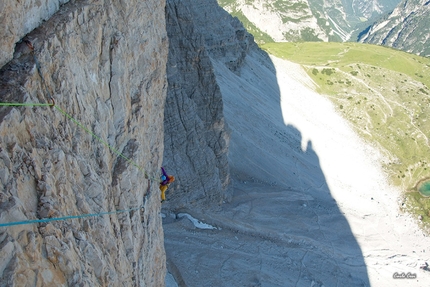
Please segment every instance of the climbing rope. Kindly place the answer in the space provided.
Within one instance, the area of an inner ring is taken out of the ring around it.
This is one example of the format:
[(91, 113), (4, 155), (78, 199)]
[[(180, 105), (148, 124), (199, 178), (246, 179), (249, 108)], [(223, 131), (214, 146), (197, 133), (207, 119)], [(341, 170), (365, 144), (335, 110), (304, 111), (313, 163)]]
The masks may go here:
[(142, 209), (144, 209), (144, 206), (139, 206), (141, 207), (132, 208), (124, 210), (120, 210), (105, 212), (86, 214), (84, 214), (72, 216), (56, 217), (31, 220), (18, 221), (14, 222), (0, 223), (0, 227), (3, 227), (21, 225), (39, 223), (45, 223), (55, 221), (63, 221), (71, 219), (76, 219), (90, 217), (96, 217), (105, 215), (109, 215), (121, 213), (125, 213)]
[(145, 179), (152, 179), (154, 178), (150, 178), (146, 171), (131, 159), (127, 157), (121, 153), (115, 148), (110, 145), (105, 141), (98, 136), (96, 135), (84, 126), (69, 114), (67, 113), (56, 105), (54, 105), (54, 108), (64, 115), (69, 119), (96, 139), (104, 145), (110, 149), (119, 156), (124, 159), (130, 164), (139, 169), (140, 171), (144, 173), (145, 177)]
[(0, 103), (0, 106), (19, 106), (36, 107), (41, 107), (52, 106), (52, 104), (35, 103)]
[[(41, 79), (42, 86), (46, 91), (48, 97), (53, 103), (0, 103), (0, 106), (19, 107), (53, 107), (89, 134), (122, 158), (131, 165), (135, 167), (143, 173), (148, 182), (153, 181), (158, 181), (158, 178), (149, 176), (147, 172), (140, 166), (131, 159), (127, 157), (110, 145), (100, 137), (95, 134), (83, 125), (77, 120), (58, 106), (56, 104), (49, 91), (42, 73), (40, 64), (34, 52), (34, 47), (30, 41), (26, 40), (25, 42), (32, 51), (37, 70)], [(0, 227), (4, 227), (18, 225), (50, 222), (90, 217), (94, 217), (129, 212), (139, 210), (145, 207), (141, 206), (124, 210), (120, 210), (96, 213), (76, 215), (38, 219), (32, 220), (28, 220), (4, 223), (0, 223)], [(148, 193), (145, 197), (144, 204), (146, 203)]]
[[(127, 162), (135, 167), (139, 170), (144, 173), (146, 179), (154, 181), (158, 181), (158, 178), (149, 176), (146, 171), (131, 159), (127, 157), (120, 152), (115, 148), (110, 145), (104, 140), (95, 134), (87, 128), (77, 120), (69, 114), (56, 105), (52, 99), (52, 103), (48, 104), (36, 103), (6, 103), (0, 102), (0, 106), (5, 106), (18, 107), (22, 106), (27, 107), (53, 107), (70, 120), (104, 145), (110, 149), (116, 154), (127, 161)], [(58, 221), (81, 218), (92, 217), (115, 214), (129, 212), (137, 210), (144, 208), (144, 206), (139, 206), (141, 207), (132, 208), (124, 210), (120, 210), (105, 212), (87, 214), (58, 217), (47, 218), (32, 220), (18, 221), (16, 222), (0, 223), (0, 227), (5, 227), (9, 226), (29, 224), (40, 223), (44, 223), (54, 221)], [(145, 203), (147, 198), (145, 195)]]
[(149, 176), (147, 172), (133, 160), (127, 157), (100, 137), (95, 134), (73, 117), (62, 109), (52, 100), (52, 103), (45, 104), (41, 103), (6, 103), (0, 102), (0, 106), (14, 106), (19, 107), (17, 106), (38, 107), (53, 107), (56, 109), (79, 127), (85, 131), (116, 154), (127, 161), (130, 164), (135, 167), (139, 170), (145, 175), (145, 179), (148, 179), (153, 181), (157, 181), (158, 179), (157, 177), (153, 177)]

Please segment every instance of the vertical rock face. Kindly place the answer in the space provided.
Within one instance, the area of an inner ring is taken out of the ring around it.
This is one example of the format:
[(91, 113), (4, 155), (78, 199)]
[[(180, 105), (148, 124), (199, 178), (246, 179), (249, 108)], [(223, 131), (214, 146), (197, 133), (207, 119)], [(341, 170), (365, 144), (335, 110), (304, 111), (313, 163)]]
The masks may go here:
[(202, 1), (191, 1), (188, 5), (195, 27), (195, 33), (204, 39), (204, 44), (212, 61), (220, 62), (227, 66), (232, 71), (237, 73), (239, 69), (242, 65), (247, 53), (250, 49), (259, 47), (254, 43), (254, 37), (246, 31), (242, 24), (238, 19), (233, 17), (219, 6), (216, 0)]
[(221, 94), (213, 73), (210, 59), (204, 43), (204, 38), (198, 33), (188, 1), (167, 1), (166, 10), (166, 26), (169, 38), (169, 51), (167, 71), (168, 79), (168, 89), (165, 110), (165, 143), (164, 164), (168, 170), (176, 175), (176, 183), (170, 188), (168, 197), (170, 206), (182, 207), (197, 201), (212, 202), (220, 202), (223, 198), (223, 190), (228, 182), (228, 165), (226, 155), (228, 135), (225, 131), (225, 125), (222, 112), (223, 107)]
[[(23, 43), (16, 45), (14, 59), (0, 70), (0, 102), (48, 103), (54, 98), (56, 107), (0, 107), (0, 223), (34, 219), (109, 212), (137, 208), (133, 211), (106, 215), (33, 224), (0, 227), (0, 286), (163, 286), (165, 271), (165, 259), (160, 215), (160, 203), (156, 175), (161, 165), (163, 145), (163, 109), (166, 91), (167, 36), (165, 31), (164, 0), (122, 1), (95, 0), (91, 1), (72, 1), (64, 5), (48, 20), (25, 37), (34, 45), (34, 53)], [(37, 3), (50, 3), (55, 1), (26, 1), (30, 3), (29, 11), (38, 8)], [(19, 31), (12, 38), (21, 38), (22, 26), (8, 32)], [(73, 117), (75, 121), (65, 115), (62, 111)], [(9, 21), (7, 17), (2, 19), (2, 23)], [(150, 180), (145, 178), (145, 172), (149, 175)]]
[(167, 202), (162, 205), (168, 208), (190, 207), (190, 204), (197, 203), (204, 205), (221, 203), (226, 197), (225, 190), (229, 182), (229, 174), (227, 154), (229, 137), (228, 129), (224, 120), (222, 96), (214, 74), (212, 61), (220, 61), (233, 71), (237, 71), (244, 59), (248, 48), (255, 44), (251, 35), (247, 33), (239, 21), (220, 8), (215, 0), (206, 1), (168, 0), (166, 4), (166, 24), (169, 40), (169, 52), (167, 69), (168, 81), (168, 89), (165, 110), (165, 141), (164, 164), (168, 172), (176, 176), (176, 182), (168, 189)]
[(38, 26), (44, 21), (48, 20), (59, 9), (60, 5), (69, 2), (69, 0), (31, 0), (9, 1), (0, 1), (0, 22), (2, 26), (0, 30), (0, 67), (4, 65), (13, 58), (15, 43), (24, 36)]

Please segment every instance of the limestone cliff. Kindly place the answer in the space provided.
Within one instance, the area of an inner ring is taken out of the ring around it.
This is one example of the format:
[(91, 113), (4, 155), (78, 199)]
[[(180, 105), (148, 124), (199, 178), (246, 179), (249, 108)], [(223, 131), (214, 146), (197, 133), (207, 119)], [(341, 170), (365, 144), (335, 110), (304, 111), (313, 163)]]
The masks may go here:
[[(0, 102), (47, 103), (54, 99), (57, 107), (0, 107), (0, 223), (27, 220), (117, 211), (143, 207), (134, 211), (91, 217), (5, 227), (0, 227), (0, 286), (160, 286), (164, 285), (165, 259), (160, 215), (160, 202), (156, 176), (162, 163), (163, 139), (163, 110), (166, 93), (167, 38), (164, 15), (165, 2), (156, 0), (112, 1), (108, 0), (68, 1), (1, 1), (1, 20), (8, 29), (1, 29)], [(18, 42), (24, 37), (34, 45), (33, 53), (24, 42)], [(74, 121), (59, 111), (64, 111), (76, 120)], [(107, 144), (119, 152), (107, 148)], [(145, 172), (149, 175), (150, 180), (145, 178)], [(118, 153), (130, 159), (124, 159)]]
[(168, 87), (165, 111), (165, 147), (163, 164), (170, 173), (176, 175), (176, 181), (168, 190), (167, 200), (162, 206), (171, 209), (214, 206), (223, 202), (229, 195), (226, 189), (230, 180), (228, 161), (229, 132), (224, 117), (222, 96), (214, 72), (214, 62), (220, 62), (232, 71), (237, 73), (245, 58), (247, 51), (256, 46), (251, 35), (246, 31), (238, 19), (232, 17), (218, 5), (217, 1), (168, 0), (166, 4), (166, 25), (169, 41), (169, 52), (167, 68)]
[(37, 27), (44, 21), (48, 20), (52, 15), (58, 11), (59, 6), (70, 1), (68, 0), (46, 0), (42, 1), (38, 0), (22, 0), (18, 1), (0, 1), (0, 22), (2, 26), (0, 30), (0, 68), (13, 58), (15, 44), (25, 35)]

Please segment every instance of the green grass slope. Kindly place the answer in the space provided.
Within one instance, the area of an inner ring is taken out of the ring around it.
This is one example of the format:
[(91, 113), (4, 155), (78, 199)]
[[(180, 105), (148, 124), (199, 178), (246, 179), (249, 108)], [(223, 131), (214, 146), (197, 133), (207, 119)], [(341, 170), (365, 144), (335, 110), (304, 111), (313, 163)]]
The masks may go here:
[(317, 91), (329, 97), (337, 108), (365, 140), (377, 146), (384, 153), (386, 160), (382, 164), (392, 183), (406, 191), (404, 207), (417, 214), (424, 222), (430, 222), (430, 199), (422, 197), (417, 191), (417, 183), (430, 176), (430, 59), (379, 46), (355, 43), (340, 43), (304, 42), (302, 43), (269, 43), (261, 46), (270, 54), (301, 64), (318, 86)]

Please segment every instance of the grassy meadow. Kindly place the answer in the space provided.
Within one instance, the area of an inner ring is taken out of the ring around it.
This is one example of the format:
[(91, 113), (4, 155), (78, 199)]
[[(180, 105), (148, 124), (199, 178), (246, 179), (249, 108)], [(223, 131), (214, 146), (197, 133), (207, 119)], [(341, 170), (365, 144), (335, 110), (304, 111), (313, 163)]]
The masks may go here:
[(401, 187), (405, 192), (404, 208), (420, 217), (422, 221), (430, 224), (430, 198), (423, 197), (416, 190), (416, 184), (425, 177), (430, 179), (430, 59), (380, 46), (348, 42), (344, 43), (302, 42), (298, 43), (267, 43), (260, 47), (273, 55), (302, 65), (316, 84), (317, 92), (330, 98), (340, 112), (366, 141), (377, 146), (384, 155), (385, 160), (382, 164), (392, 184)]

